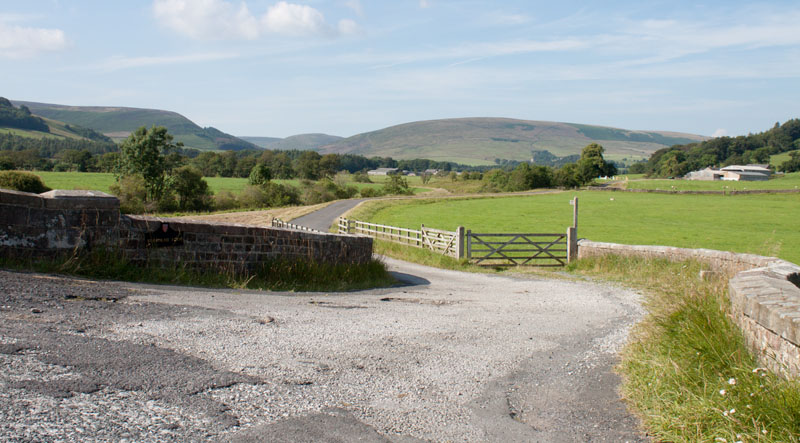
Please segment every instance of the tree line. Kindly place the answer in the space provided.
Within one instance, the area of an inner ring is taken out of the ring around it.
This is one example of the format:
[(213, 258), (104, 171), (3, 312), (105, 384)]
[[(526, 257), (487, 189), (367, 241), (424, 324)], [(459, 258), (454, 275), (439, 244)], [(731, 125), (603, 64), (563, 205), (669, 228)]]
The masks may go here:
[[(647, 162), (632, 165), (628, 172), (635, 173), (643, 173), (653, 177), (681, 177), (689, 172), (709, 167), (722, 167), (734, 164), (769, 164), (771, 155), (800, 149), (800, 119), (792, 119), (783, 124), (777, 123), (769, 130), (755, 134), (733, 137), (719, 137), (701, 142), (684, 145), (676, 145), (656, 151)], [(777, 168), (785, 172), (793, 172), (800, 169), (796, 162), (789, 160)]]

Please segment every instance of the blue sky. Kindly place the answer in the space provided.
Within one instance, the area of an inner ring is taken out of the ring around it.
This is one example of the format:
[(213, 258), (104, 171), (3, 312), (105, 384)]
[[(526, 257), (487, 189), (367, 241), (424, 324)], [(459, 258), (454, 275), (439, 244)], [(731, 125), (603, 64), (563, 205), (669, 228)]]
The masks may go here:
[(596, 124), (630, 129), (679, 131), (707, 135), (755, 133), (800, 115), (800, 3), (793, 1), (746, 2), (731, 0), (700, 3), (669, 1), (638, 2), (382, 0), (240, 1), (218, 0), (0, 0), (0, 95), (13, 99), (77, 105), (110, 105), (174, 110), (204, 126), (213, 126), (235, 135), (286, 136), (313, 131), (345, 136), (412, 121), (441, 118), (486, 116)]

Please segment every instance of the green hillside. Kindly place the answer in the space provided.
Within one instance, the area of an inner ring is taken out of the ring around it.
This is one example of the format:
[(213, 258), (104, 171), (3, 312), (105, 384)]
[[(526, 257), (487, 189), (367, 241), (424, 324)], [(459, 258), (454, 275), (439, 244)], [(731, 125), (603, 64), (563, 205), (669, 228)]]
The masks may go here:
[(443, 160), (476, 165), (494, 163), (494, 159), (529, 160), (534, 150), (546, 150), (560, 157), (577, 154), (589, 143), (596, 142), (605, 147), (607, 158), (619, 161), (626, 159), (630, 161), (647, 159), (656, 150), (676, 144), (706, 140), (703, 136), (659, 131), (635, 131), (605, 127), (554, 122), (532, 121), (498, 118), (461, 118), (408, 123), (353, 136), (322, 147), (320, 153), (347, 153), (403, 159), (424, 158), (442, 161)]
[(322, 147), (335, 143), (343, 139), (343, 137), (334, 136), (320, 133), (312, 133), (310, 134), (303, 134), (291, 136), (283, 139), (264, 137), (240, 137), (243, 139), (249, 141), (267, 149), (274, 150), (318, 150)]
[(30, 109), (32, 113), (43, 117), (89, 128), (102, 133), (118, 141), (125, 139), (131, 132), (140, 127), (165, 126), (174, 137), (176, 142), (182, 142), (188, 148), (203, 150), (226, 150), (259, 149), (256, 145), (220, 131), (212, 127), (202, 128), (180, 114), (170, 111), (117, 107), (100, 107), (70, 106), (20, 101), (13, 101), (18, 106), (23, 105)]

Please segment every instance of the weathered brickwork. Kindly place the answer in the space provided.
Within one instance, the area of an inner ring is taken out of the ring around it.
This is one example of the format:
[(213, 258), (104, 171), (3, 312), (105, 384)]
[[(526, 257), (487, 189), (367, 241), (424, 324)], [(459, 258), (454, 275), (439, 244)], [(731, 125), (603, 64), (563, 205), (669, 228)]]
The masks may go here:
[[(214, 267), (227, 270), (253, 270), (264, 260), (278, 258), (299, 259), (331, 263), (363, 263), (371, 259), (372, 239), (365, 237), (306, 232), (280, 228), (213, 223), (187, 222), (175, 219), (134, 216), (123, 217), (120, 226), (121, 248), (129, 260), (140, 263), (147, 262), (180, 263), (199, 268)], [(180, 245), (162, 247), (148, 247), (147, 235), (159, 231), (164, 225), (181, 234)]]
[(371, 259), (372, 239), (367, 237), (306, 232), (280, 228), (213, 223), (190, 222), (174, 219), (120, 215), (118, 198), (96, 191), (53, 191), (40, 195), (0, 189), (0, 254), (17, 257), (51, 257), (99, 247), (117, 250), (134, 263), (159, 263), (170, 267), (177, 264), (194, 268), (212, 268), (238, 271), (255, 269), (264, 260), (277, 258), (296, 259), (332, 263), (365, 263)]
[(97, 246), (116, 245), (119, 237), (118, 225), (120, 216), (118, 200), (114, 197), (100, 192), (90, 191), (51, 191), (40, 195), (6, 190), (0, 190), (0, 253), (6, 255), (25, 256), (52, 256), (71, 251), (77, 248), (88, 249)]
[(792, 377), (800, 377), (800, 289), (795, 282), (800, 271), (800, 266), (777, 258), (702, 249), (690, 249), (659, 246), (625, 245), (580, 240), (579, 245), (579, 258), (611, 254), (627, 256), (654, 257), (678, 261), (692, 259), (708, 263), (714, 270), (734, 275), (729, 282), (729, 293), (734, 320), (742, 330), (747, 343), (764, 366), (777, 373)]

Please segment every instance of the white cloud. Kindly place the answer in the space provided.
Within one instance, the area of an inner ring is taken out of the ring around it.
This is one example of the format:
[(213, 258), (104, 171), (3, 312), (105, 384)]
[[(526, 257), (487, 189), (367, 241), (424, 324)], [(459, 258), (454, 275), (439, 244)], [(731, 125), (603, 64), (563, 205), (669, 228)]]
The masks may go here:
[(354, 11), (359, 17), (363, 17), (364, 15), (363, 7), (360, 1), (361, 0), (348, 0), (345, 2), (345, 6), (346, 6)]
[(262, 18), (262, 23), (266, 29), (272, 32), (288, 35), (299, 35), (326, 34), (331, 32), (331, 30), (325, 21), (323, 14), (310, 6), (293, 4), (282, 1), (269, 8), (267, 13)]
[(726, 136), (728, 135), (728, 131), (725, 129), (719, 128), (721, 129), (717, 129), (712, 135), (712, 138), (714, 138)]
[(0, 20), (0, 56), (12, 58), (20, 58), (31, 57), (43, 52), (51, 52), (63, 50), (67, 45), (67, 40), (65, 34), (62, 30), (16, 26), (11, 26)]
[(293, 36), (312, 35), (320, 35), (333, 36), (355, 32), (356, 24), (351, 20), (341, 20), (337, 28), (329, 25), (320, 11), (310, 6), (290, 3), (281, 1), (269, 7), (266, 13), (259, 17), (251, 13), (246, 3), (242, 2), (237, 6), (227, 0), (154, 0), (153, 9), (155, 17), (162, 25), (179, 33), (195, 39), (206, 40), (242, 39), (253, 40), (269, 33)]
[(428, 0), (419, 0), (419, 6), (422, 8), (429, 8), (430, 6), (430, 4)]
[(165, 26), (177, 32), (196, 39), (212, 40), (236, 38), (243, 39), (254, 39), (258, 37), (260, 32), (258, 20), (251, 14), (245, 3), (241, 3), (238, 8), (228, 2), (220, 0), (155, 0), (153, 6), (155, 17)]
[(528, 23), (532, 20), (529, 16), (522, 14), (511, 14), (500, 12), (493, 12), (486, 15), (483, 19), (486, 24), (493, 25), (519, 25)]

